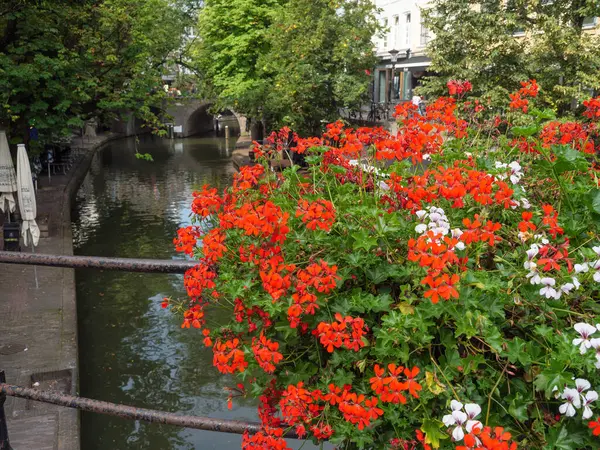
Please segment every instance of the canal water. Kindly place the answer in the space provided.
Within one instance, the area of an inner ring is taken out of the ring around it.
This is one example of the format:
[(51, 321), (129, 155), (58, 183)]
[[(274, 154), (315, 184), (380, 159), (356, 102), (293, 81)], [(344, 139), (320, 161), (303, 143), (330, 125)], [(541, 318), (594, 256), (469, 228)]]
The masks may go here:
[[(255, 402), (236, 398), (232, 411), (227, 409), (225, 387), (235, 385), (231, 378), (220, 375), (212, 365), (212, 351), (204, 348), (199, 330), (180, 328), (181, 320), (159, 306), (164, 296), (185, 298), (182, 275), (144, 274), (77, 270), (76, 277), (79, 323), (80, 393), (85, 397), (166, 411), (231, 419), (257, 420)], [(133, 139), (114, 141), (98, 152), (78, 193), (72, 217), (75, 254), (83, 255), (169, 259), (183, 257), (174, 251), (172, 240), (180, 226), (190, 224), (190, 207), (193, 191), (206, 184), (224, 188), (230, 184), (235, 170), (230, 158), (234, 140), (227, 146), (223, 138), (192, 138), (173, 140), (145, 137), (139, 142)], [(82, 413), (82, 449), (240, 449), (241, 436), (130, 421), (98, 414)], [(135, 158), (136, 147), (140, 153), (150, 153), (154, 161), (150, 162)], [(305, 444), (304, 449), (316, 448)]]

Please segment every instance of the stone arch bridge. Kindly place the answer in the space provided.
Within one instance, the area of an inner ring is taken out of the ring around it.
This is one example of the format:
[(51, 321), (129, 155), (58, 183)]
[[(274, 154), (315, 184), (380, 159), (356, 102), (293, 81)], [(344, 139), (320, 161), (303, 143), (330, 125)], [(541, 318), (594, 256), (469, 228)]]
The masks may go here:
[[(186, 137), (211, 131), (214, 129), (213, 116), (208, 113), (208, 108), (214, 104), (211, 101), (188, 98), (177, 98), (174, 103), (170, 104), (165, 112), (171, 117), (175, 127), (182, 126), (182, 131), (181, 136)], [(241, 136), (249, 135), (246, 131), (247, 118), (231, 110), (229, 110), (237, 120)]]

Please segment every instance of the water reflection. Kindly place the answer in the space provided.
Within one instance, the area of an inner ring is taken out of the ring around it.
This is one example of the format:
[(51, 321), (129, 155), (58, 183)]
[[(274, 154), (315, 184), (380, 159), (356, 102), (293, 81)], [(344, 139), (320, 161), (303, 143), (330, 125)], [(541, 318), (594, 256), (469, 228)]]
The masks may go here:
[[(80, 338), (81, 395), (88, 397), (146, 407), (191, 414), (256, 420), (255, 405), (242, 401), (237, 403), (232, 411), (227, 410), (223, 388), (232, 381), (220, 376), (211, 365), (212, 353), (204, 348), (197, 331), (181, 330), (178, 320), (160, 307), (162, 296), (184, 296), (181, 276), (88, 271), (76, 271)], [(171, 241), (178, 227), (188, 223), (193, 190), (206, 183), (222, 187), (230, 184), (234, 169), (229, 158), (234, 140), (227, 147), (224, 140), (206, 138), (175, 141), (146, 138), (137, 143), (132, 139), (113, 142), (97, 155), (78, 195), (73, 215), (73, 233), (76, 254), (131, 257), (176, 258)], [(84, 414), (82, 418), (82, 449), (152, 449), (239, 448), (240, 436), (187, 430), (179, 428), (128, 421), (107, 416)], [(135, 148), (141, 153), (151, 153), (154, 163), (135, 159)]]

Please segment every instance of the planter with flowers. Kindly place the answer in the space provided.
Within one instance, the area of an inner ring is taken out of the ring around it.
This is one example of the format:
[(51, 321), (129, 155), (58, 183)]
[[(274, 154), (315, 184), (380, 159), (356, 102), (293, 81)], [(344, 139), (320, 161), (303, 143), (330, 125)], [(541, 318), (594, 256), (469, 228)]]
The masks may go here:
[[(243, 436), (243, 448), (286, 449), (283, 436), (288, 428), (309, 439), (334, 443), (340, 448), (393, 449), (439, 448), (448, 449), (591, 449), (600, 447), (600, 408), (595, 411), (600, 385), (600, 328), (594, 316), (600, 311), (600, 200), (598, 154), (600, 99), (589, 100), (581, 121), (556, 120), (552, 111), (535, 108), (539, 88), (535, 81), (526, 82), (509, 100), (506, 114), (494, 117), (479, 102), (466, 100), (471, 84), (457, 81), (449, 85), (452, 95), (431, 103), (422, 117), (411, 103), (397, 107), (398, 132), (395, 136), (380, 128), (349, 129), (339, 122), (328, 125), (323, 137), (296, 139), (295, 151), (305, 155), (308, 169), (291, 168), (275, 174), (261, 155), (269, 153), (290, 136), (288, 129), (273, 136), (271, 145), (256, 148), (258, 165), (243, 168), (225, 193), (206, 186), (192, 201), (197, 225), (179, 229), (176, 248), (197, 259), (199, 265), (184, 275), (189, 299), (182, 303), (168, 299), (164, 303), (183, 313), (183, 324), (213, 349), (215, 369), (238, 378), (228, 401), (240, 395), (258, 398), (262, 432)], [(216, 306), (230, 310), (231, 321), (214, 327), (207, 319)]]

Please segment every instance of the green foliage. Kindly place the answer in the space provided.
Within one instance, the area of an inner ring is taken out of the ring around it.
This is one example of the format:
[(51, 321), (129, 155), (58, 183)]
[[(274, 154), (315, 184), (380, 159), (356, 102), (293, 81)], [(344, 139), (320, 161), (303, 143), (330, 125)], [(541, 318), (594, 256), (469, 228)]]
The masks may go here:
[(219, 107), (228, 107), (253, 118), (264, 119), (275, 126), (290, 125), (301, 132), (314, 132), (320, 129), (321, 121), (337, 119), (339, 108), (356, 105), (366, 98), (369, 80), (364, 71), (373, 67), (372, 37), (379, 29), (375, 16), (374, 6), (368, 1), (341, 1), (321, 0), (310, 2), (299, 0), (207, 0), (200, 16), (199, 32), (202, 37), (196, 49), (196, 57), (205, 79), (205, 94), (215, 98)]
[(131, 111), (154, 130), (159, 126), (156, 106), (162, 105), (164, 94), (160, 76), (175, 50), (180, 49), (186, 25), (194, 24), (194, 2), (190, 0), (173, 1), (161, 0), (115, 0), (70, 2), (43, 0), (41, 1), (14, 1), (0, 16), (0, 123), (13, 129), (12, 135), (27, 139), (28, 126), (36, 126), (43, 141), (70, 134), (72, 128), (82, 126), (85, 120), (96, 116), (106, 123), (120, 114)]
[(498, 105), (517, 82), (533, 78), (545, 86), (544, 102), (562, 112), (571, 109), (572, 101), (580, 101), (588, 97), (591, 89), (600, 90), (600, 35), (587, 32), (584, 28), (584, 19), (600, 16), (600, 4), (595, 0), (555, 0), (551, 2), (512, 0), (505, 2), (494, 0), (473, 1), (463, 0), (432, 0), (424, 13), (427, 25), (436, 35), (427, 49), (432, 59), (432, 69), (437, 75), (428, 79), (422, 91), (433, 95), (442, 95), (445, 91), (445, 84), (450, 79), (466, 79), (472, 82), (476, 90), (475, 95), (484, 96)]

